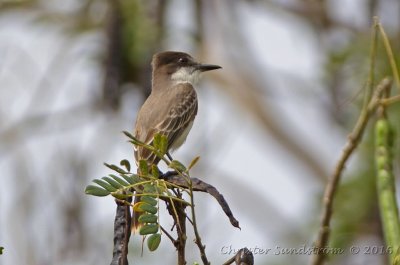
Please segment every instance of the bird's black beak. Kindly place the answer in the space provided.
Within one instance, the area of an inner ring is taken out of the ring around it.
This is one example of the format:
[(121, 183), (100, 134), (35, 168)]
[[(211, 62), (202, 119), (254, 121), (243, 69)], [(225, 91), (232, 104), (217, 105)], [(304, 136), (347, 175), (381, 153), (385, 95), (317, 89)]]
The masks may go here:
[(197, 64), (196, 67), (196, 69), (202, 72), (213, 70), (219, 69), (223, 68), (221, 66), (209, 64)]

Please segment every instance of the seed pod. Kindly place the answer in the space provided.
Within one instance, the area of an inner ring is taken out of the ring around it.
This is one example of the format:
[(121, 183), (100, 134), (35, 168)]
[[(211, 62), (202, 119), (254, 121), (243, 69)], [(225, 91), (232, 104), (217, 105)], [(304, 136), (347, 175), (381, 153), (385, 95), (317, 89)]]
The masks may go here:
[(381, 119), (377, 121), (375, 127), (377, 146), (384, 146), (387, 144), (388, 138), (387, 139), (390, 128), (389, 129), (389, 124), (386, 119)]
[(377, 155), (376, 161), (376, 165), (378, 170), (383, 169), (384, 169), (387, 163), (387, 158), (385, 157), (380, 156), (378, 157)]

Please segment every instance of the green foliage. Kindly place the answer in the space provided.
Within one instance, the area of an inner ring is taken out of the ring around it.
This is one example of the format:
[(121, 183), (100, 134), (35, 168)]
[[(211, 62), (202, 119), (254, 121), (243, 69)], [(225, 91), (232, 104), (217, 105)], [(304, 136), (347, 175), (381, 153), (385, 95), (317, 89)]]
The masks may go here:
[(197, 163), (200, 159), (200, 157), (198, 156), (194, 158), (189, 165), (187, 171), (190, 171)]
[(120, 165), (125, 167), (128, 172), (130, 172), (131, 168), (130, 162), (126, 159), (124, 159), (120, 161)]
[(146, 212), (151, 214), (155, 214), (157, 213), (157, 209), (156, 207), (149, 204), (145, 202), (142, 202), (138, 207), (138, 209), (142, 212)]
[(153, 178), (158, 179), (160, 176), (160, 172), (157, 166), (153, 164), (152, 167), (151, 171)]
[(111, 177), (121, 185), (124, 186), (130, 185), (128, 184), (131, 184), (126, 181), (128, 180), (124, 180), (112, 174), (108, 175)]
[(165, 135), (159, 134), (158, 133), (154, 136), (153, 145), (158, 151), (159, 149), (160, 154), (163, 156), (167, 153), (168, 141), (167, 137)]
[(88, 185), (85, 190), (85, 193), (89, 195), (98, 196), (100, 197), (109, 195), (110, 193), (110, 191), (101, 188), (97, 186), (92, 185)]
[(149, 172), (147, 161), (144, 160), (140, 160), (139, 163), (139, 170), (140, 174), (144, 175), (142, 176), (146, 176), (150, 173)]
[(157, 233), (155, 234), (153, 234), (148, 238), (147, 243), (148, 247), (150, 251), (155, 251), (158, 247), (160, 245), (161, 239), (161, 234)]
[(85, 190), (85, 193), (89, 195), (98, 196), (106, 196), (110, 194), (114, 195), (113, 196), (117, 194), (121, 191), (126, 190), (131, 186), (131, 184), (116, 176), (112, 176), (111, 178), (109, 177), (104, 177), (100, 180), (101, 179), (94, 179), (93, 182), (100, 186), (100, 187), (92, 185), (88, 185)]
[(128, 173), (128, 172), (121, 168), (115, 165), (111, 164), (104, 163), (104, 165), (112, 170), (116, 171), (117, 173), (124, 174)]
[[(155, 251), (158, 247), (161, 241), (161, 237), (159, 219), (158, 215), (159, 211), (158, 207), (161, 197), (170, 201), (174, 200), (179, 201), (182, 205), (191, 206), (191, 203), (187, 202), (170, 192), (171, 188), (178, 189), (181, 194), (185, 189), (175, 186), (168, 182), (160, 178), (160, 172), (157, 166), (152, 164), (150, 169), (147, 161), (141, 159), (138, 163), (138, 174), (130, 173), (131, 165), (129, 161), (125, 159), (120, 161), (120, 166), (104, 163), (105, 166), (112, 170), (115, 174), (110, 174), (99, 179), (94, 179), (93, 182), (98, 185), (88, 185), (85, 190), (85, 194), (101, 197), (110, 195), (120, 200), (124, 200), (133, 196), (139, 196), (141, 200), (132, 205), (133, 211), (142, 213), (138, 220), (142, 225), (139, 231), (140, 235), (148, 236), (147, 241), (147, 245), (150, 251)], [(129, 138), (129, 142), (136, 146), (140, 146), (149, 149), (164, 161), (168, 166), (181, 174), (187, 171), (186, 167), (180, 162), (176, 160), (170, 161), (164, 157), (167, 152), (168, 140), (166, 135), (156, 134), (150, 146), (140, 141), (127, 131), (122, 132)], [(196, 157), (190, 164), (189, 170), (197, 163), (200, 157)]]
[(139, 233), (141, 235), (146, 235), (153, 234), (157, 233), (159, 228), (158, 224), (146, 224), (140, 228)]
[(181, 172), (181, 173), (186, 171), (187, 170), (185, 166), (180, 162), (176, 160), (173, 160), (169, 165), (169, 167), (179, 172)]
[(158, 219), (156, 215), (149, 213), (145, 214), (142, 214), (139, 218), (139, 222), (142, 223), (157, 223)]
[(156, 206), (157, 204), (157, 200), (150, 196), (142, 196), (141, 199), (141, 201), (149, 204), (152, 206)]
[(110, 184), (106, 182), (99, 179), (94, 179), (93, 182), (94, 182), (106, 190), (110, 192), (114, 192), (118, 189), (114, 187)]

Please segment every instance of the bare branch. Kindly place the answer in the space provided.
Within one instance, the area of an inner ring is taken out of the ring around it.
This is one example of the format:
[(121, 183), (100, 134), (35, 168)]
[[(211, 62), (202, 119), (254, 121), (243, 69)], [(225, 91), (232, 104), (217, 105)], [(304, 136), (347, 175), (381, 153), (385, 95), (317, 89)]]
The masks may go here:
[[(199, 179), (195, 178), (191, 178), (192, 183), (194, 191), (199, 191), (208, 193), (216, 199), (234, 227), (240, 228), (238, 220), (234, 217), (232, 212), (228, 204), (221, 193), (213, 186)], [(189, 188), (188, 184), (186, 179), (176, 174), (176, 172), (170, 171), (166, 173), (161, 177), (171, 183), (175, 184), (184, 188)]]

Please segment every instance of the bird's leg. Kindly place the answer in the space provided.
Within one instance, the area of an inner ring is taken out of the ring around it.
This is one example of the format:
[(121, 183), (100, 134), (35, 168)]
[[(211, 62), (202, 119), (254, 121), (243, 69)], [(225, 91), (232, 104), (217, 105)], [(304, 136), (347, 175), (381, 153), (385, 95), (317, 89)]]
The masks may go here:
[(172, 161), (173, 159), (169, 152), (166, 153), (166, 154), (168, 158)]

